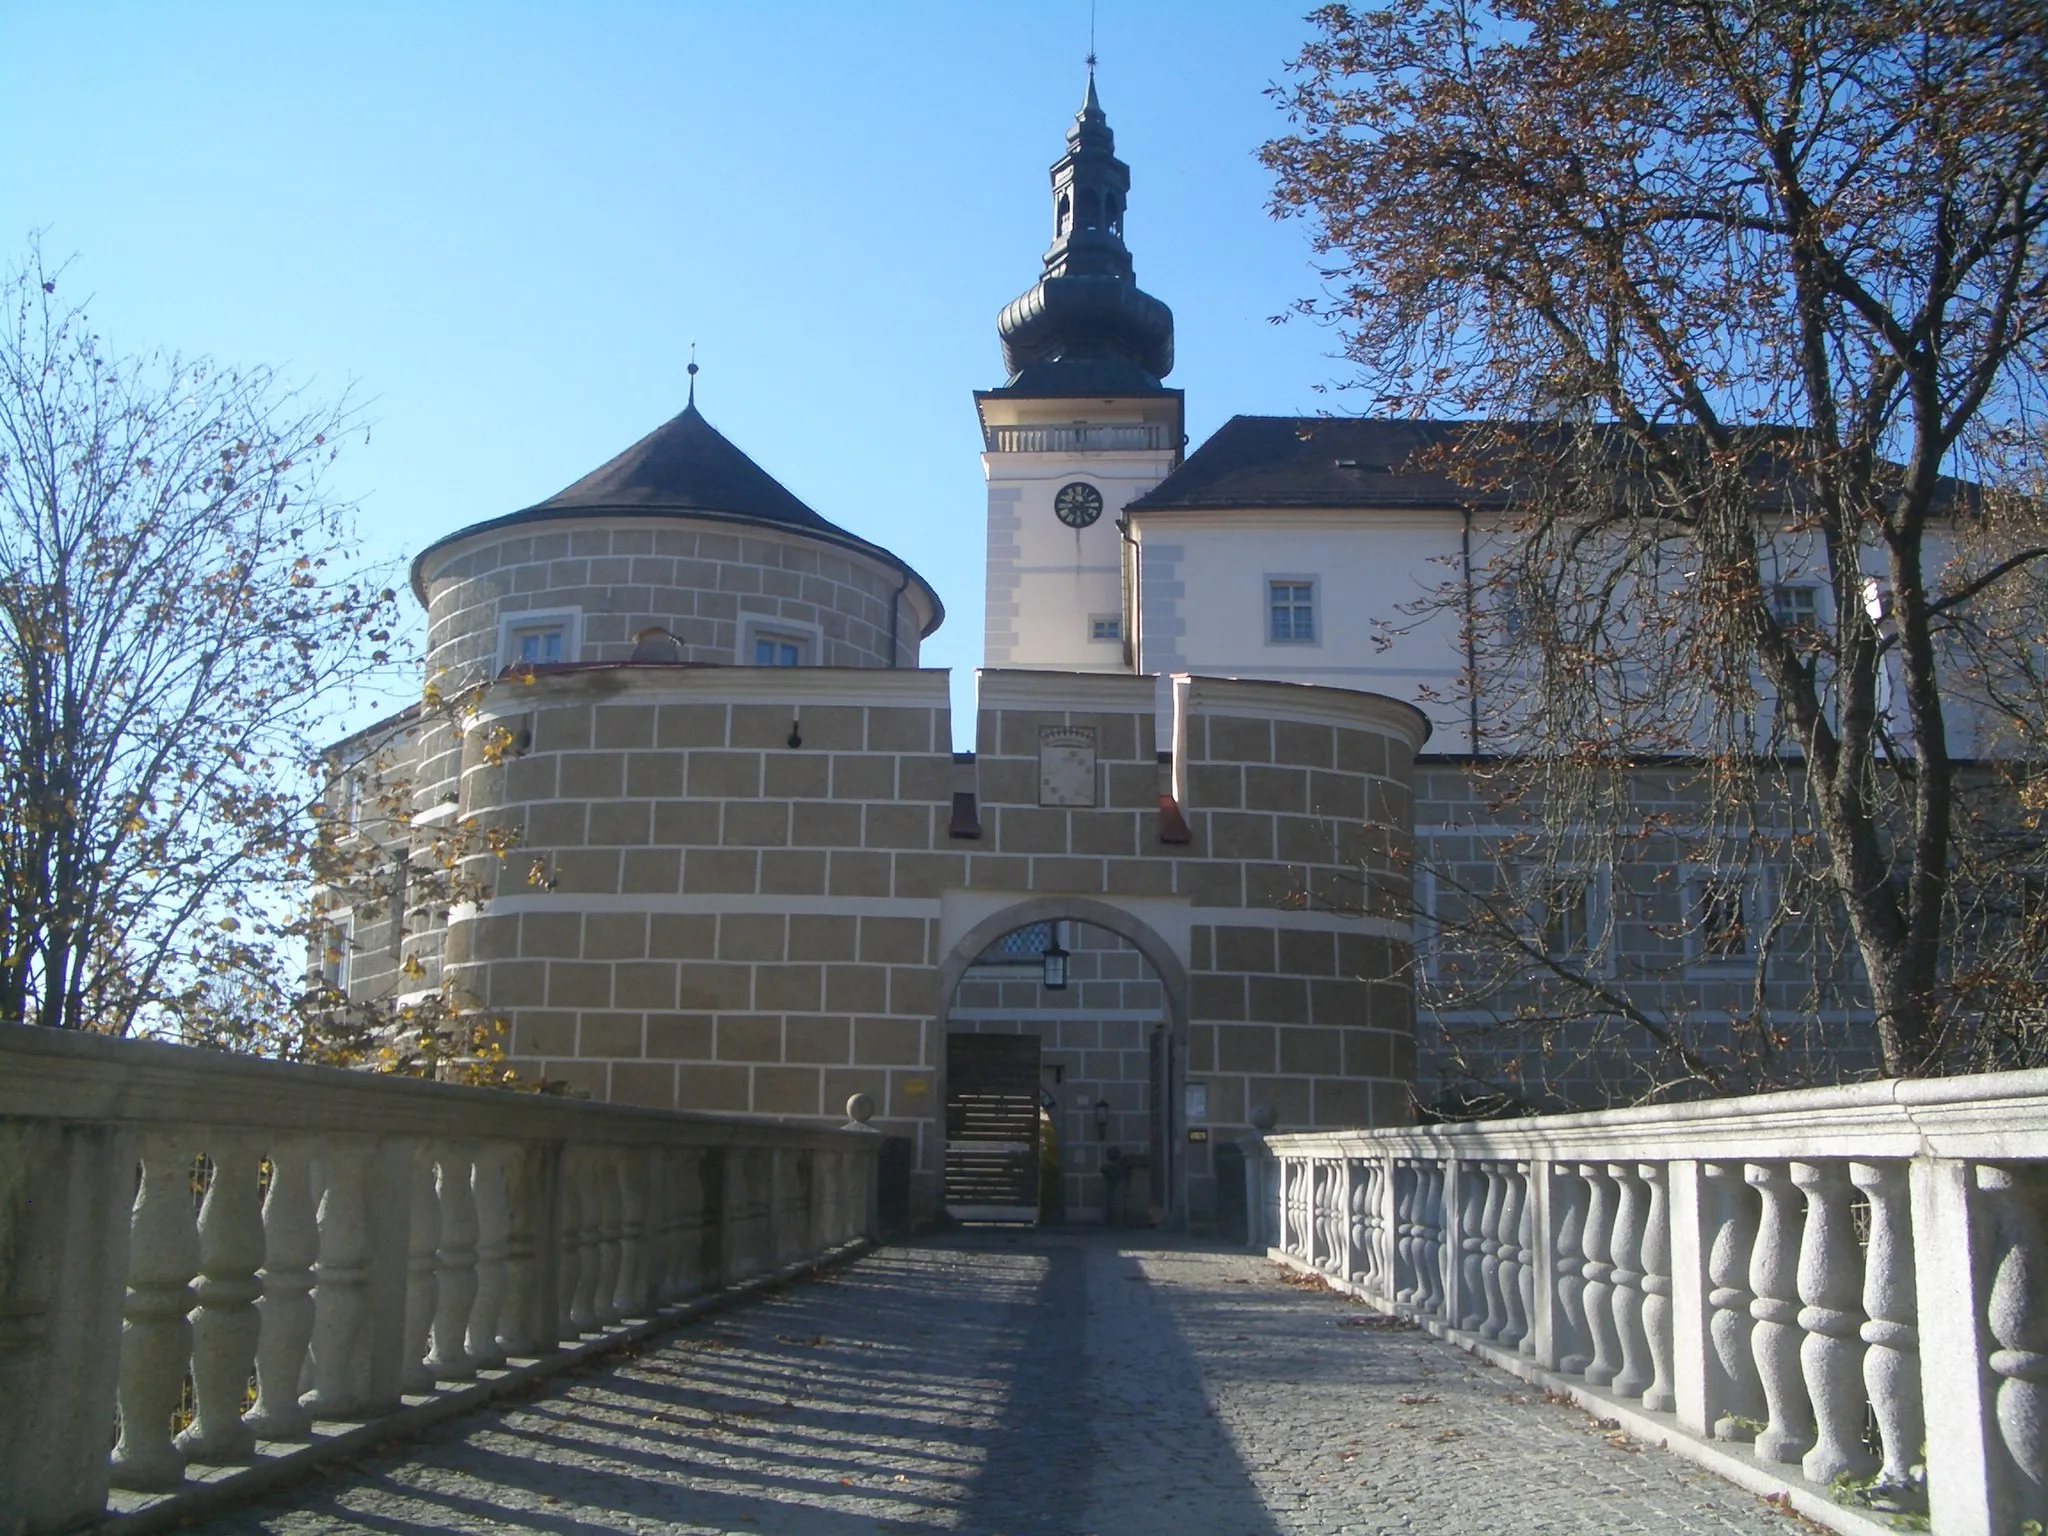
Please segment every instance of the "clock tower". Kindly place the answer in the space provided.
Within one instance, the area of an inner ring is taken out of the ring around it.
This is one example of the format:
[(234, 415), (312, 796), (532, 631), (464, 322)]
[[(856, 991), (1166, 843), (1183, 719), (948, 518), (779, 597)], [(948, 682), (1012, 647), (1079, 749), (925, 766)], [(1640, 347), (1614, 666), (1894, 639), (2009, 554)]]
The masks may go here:
[(1120, 525), (1124, 506), (1156, 484), (1181, 461), (1184, 438), (1183, 393), (1161, 383), (1173, 367), (1173, 323), (1169, 307), (1138, 288), (1123, 231), (1130, 170), (1114, 153), (1114, 139), (1098, 100), (1091, 66), (1084, 103), (1068, 133), (1066, 153), (1051, 168), (1054, 232), (1038, 283), (1003, 309), (997, 324), (1008, 378), (1000, 388), (976, 393), (989, 491), (985, 666), (1116, 672), (1133, 670), (1134, 569)]

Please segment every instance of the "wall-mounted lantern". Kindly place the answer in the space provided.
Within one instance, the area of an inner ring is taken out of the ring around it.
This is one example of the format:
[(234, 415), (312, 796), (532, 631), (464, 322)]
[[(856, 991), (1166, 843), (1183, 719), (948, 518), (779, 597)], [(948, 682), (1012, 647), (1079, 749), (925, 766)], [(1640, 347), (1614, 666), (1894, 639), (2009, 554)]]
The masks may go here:
[(1060, 945), (1056, 933), (1049, 941), (1041, 956), (1043, 968), (1043, 986), (1048, 990), (1058, 991), (1066, 989), (1069, 953)]
[(1110, 1105), (1106, 1099), (1098, 1098), (1093, 1107), (1093, 1116), (1098, 1142), (1105, 1141), (1110, 1118)]

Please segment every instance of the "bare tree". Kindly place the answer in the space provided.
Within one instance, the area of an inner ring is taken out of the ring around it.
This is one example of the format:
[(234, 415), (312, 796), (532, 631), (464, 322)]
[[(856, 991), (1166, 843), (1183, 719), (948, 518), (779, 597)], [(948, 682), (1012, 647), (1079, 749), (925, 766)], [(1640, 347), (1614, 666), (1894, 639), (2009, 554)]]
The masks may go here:
[[(2009, 684), (1971, 667), (2038, 661), (2040, 634), (2014, 606), (2048, 547), (2039, 501), (2013, 497), (1993, 539), (1983, 489), (2038, 485), (2048, 303), (2048, 32), (2024, 0), (1399, 0), (1372, 13), (1325, 7), (1282, 95), (1298, 130), (1266, 146), (1279, 213), (1311, 219), (1327, 286), (1302, 309), (1337, 325), (1378, 409), (1480, 417), (1444, 454), (1451, 470), (1514, 503), (1464, 604), (1490, 750), (1506, 759), (1488, 792), (1527, 821), (1521, 858), (1553, 889), (1557, 870), (1612, 859), (1667, 871), (1667, 891), (1617, 890), (1612, 917), (1685, 933), (1681, 952), (1737, 942), (1755, 965), (1747, 1027), (1703, 1050), (1683, 1021), (1645, 1011), (1595, 936), (1589, 965), (1522, 951), (1520, 973), (1557, 971), (1593, 1016), (1655, 1040), (1663, 1065), (1652, 1091), (1782, 1081), (1786, 1010), (1818, 1022), (1851, 991), (1876, 1017), (1870, 1057), (1891, 1075), (1985, 1063), (1985, 979), (1971, 947), (1990, 872), (2031, 829), (2013, 794), (2012, 752), (2038, 763), (2042, 740), (1997, 742), (1982, 705)], [(1529, 935), (1539, 900), (1498, 879), (1464, 909), (1495, 936)], [(2008, 1000), (2039, 981), (2040, 949), (1991, 960)], [(1770, 996), (1774, 968), (1798, 945), (1805, 1001)], [(1814, 578), (1814, 603), (1785, 600), (1792, 575)], [(1746, 896), (1762, 867), (1777, 888), (1767, 905)], [(1701, 885), (1676, 885), (1684, 861), (1709, 872)]]
[(294, 1007), (303, 986), (304, 890), (315, 863), (318, 738), (364, 687), (387, 681), (396, 595), (356, 569), (347, 507), (323, 483), (339, 439), (354, 423), (348, 405), (313, 402), (282, 388), (267, 370), (239, 372), (172, 356), (112, 357), (34, 247), (10, 278), (0, 348), (0, 1020), (125, 1035), (139, 1029), (248, 1048), (291, 1051), (302, 1045)]

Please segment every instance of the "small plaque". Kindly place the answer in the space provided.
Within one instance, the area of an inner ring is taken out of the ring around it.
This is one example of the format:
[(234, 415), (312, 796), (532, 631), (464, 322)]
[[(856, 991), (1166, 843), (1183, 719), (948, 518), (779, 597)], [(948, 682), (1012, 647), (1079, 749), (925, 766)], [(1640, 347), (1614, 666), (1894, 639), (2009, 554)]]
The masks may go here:
[(1065, 727), (1048, 726), (1040, 728), (1040, 806), (1045, 807), (1094, 807), (1097, 803), (1097, 731), (1092, 727)]
[(1184, 1085), (1184, 1119), (1191, 1124), (1206, 1122), (1208, 1115), (1208, 1084), (1191, 1082)]
[(1186, 1138), (1189, 1143), (1206, 1143), (1209, 1139), (1209, 1130), (1205, 1127), (1189, 1128), (1186, 1134)]
[(905, 1079), (902, 1085), (902, 1090), (906, 1096), (920, 1096), (928, 1092), (928, 1082), (922, 1078)]

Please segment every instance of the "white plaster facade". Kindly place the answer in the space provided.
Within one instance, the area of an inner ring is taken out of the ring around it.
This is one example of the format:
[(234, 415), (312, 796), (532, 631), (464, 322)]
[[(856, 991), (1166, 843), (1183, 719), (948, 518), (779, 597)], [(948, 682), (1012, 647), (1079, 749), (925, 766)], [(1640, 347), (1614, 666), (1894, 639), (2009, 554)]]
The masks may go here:
[[(984, 439), (983, 465), (989, 487), (984, 658), (986, 666), (1128, 672), (1124, 507), (1156, 484), (1180, 462), (1183, 435), (1178, 393), (1121, 399), (1031, 398), (993, 392), (978, 396)], [(1101, 497), (1101, 513), (1088, 527), (1076, 529), (1059, 520), (1054, 501), (1064, 486), (1091, 487)]]

